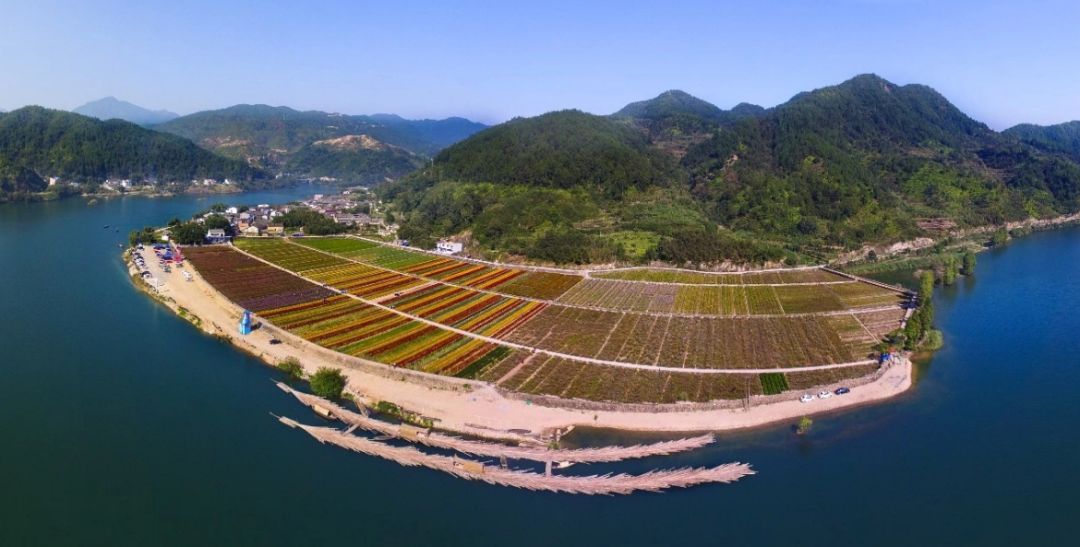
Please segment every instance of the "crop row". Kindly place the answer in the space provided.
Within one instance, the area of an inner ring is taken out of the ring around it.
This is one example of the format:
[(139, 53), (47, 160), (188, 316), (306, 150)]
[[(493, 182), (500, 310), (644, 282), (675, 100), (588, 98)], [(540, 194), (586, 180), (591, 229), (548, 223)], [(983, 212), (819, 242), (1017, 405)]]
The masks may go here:
[[(353, 238), (305, 238), (293, 241), (305, 246), (340, 255), (356, 261), (384, 268), (392, 269), (428, 279), (494, 291), (513, 296), (522, 296), (539, 299), (555, 299), (584, 278), (577, 275), (546, 272), (533, 272), (516, 268), (495, 267), (447, 257), (435, 257), (403, 248), (387, 246)], [(279, 241), (278, 245), (288, 245), (288, 242)]]
[(692, 368), (781, 368), (847, 362), (855, 359), (853, 346), (844, 342), (826, 317), (772, 317), (722, 318), (657, 316), (594, 310), (553, 305), (508, 335), (506, 339), (522, 344), (579, 356), (640, 364)]
[(835, 383), (862, 377), (872, 374), (878, 367), (874, 364), (818, 370), (785, 373), (786, 380), (791, 390), (801, 390)]
[(617, 367), (596, 365), (545, 355), (534, 355), (499, 385), (504, 388), (531, 394), (625, 403), (673, 403), (683, 401), (706, 401), (722, 399), (737, 399), (762, 393), (762, 386), (757, 374), (693, 374), (621, 369)]
[[(493, 360), (491, 354), (500, 349), (497, 345), (471, 338), (398, 315), (344, 296), (333, 296), (315, 305), (292, 305), (259, 313), (262, 318), (307, 340), (332, 350), (396, 366), (407, 367), (432, 373), (454, 375), (463, 372), (471, 366)], [(500, 357), (506, 353), (505, 347), (493, 356)]]
[(302, 272), (332, 266), (346, 264), (346, 260), (298, 246), (289, 244), (277, 239), (239, 238), (234, 242), (237, 247), (262, 259), (271, 262), (291, 271)]
[(606, 272), (594, 272), (592, 277), (631, 281), (704, 285), (741, 285), (799, 283), (825, 283), (843, 281), (847, 278), (819, 269), (813, 269), (759, 272), (733, 273), (718, 273), (657, 269), (635, 269)]
[(217, 288), (222, 294), (245, 309), (256, 311), (323, 299), (333, 294), (332, 292), (248, 257), (228, 247), (196, 247), (185, 250), (185, 255), (206, 281)]
[(322, 251), (337, 254), (348, 255), (363, 250), (379, 246), (375, 243), (355, 238), (331, 237), (323, 238), (305, 238), (294, 240), (295, 241), (309, 247)]
[(638, 311), (671, 312), (675, 306), (676, 294), (679, 288), (675, 285), (646, 284), (598, 279), (587, 279), (577, 284), (559, 298), (560, 302), (574, 305)]
[(424, 281), (408, 276), (355, 263), (346, 263), (341, 265), (305, 272), (305, 276), (338, 289), (364, 298), (375, 299), (422, 285)]
[[(785, 286), (757, 285), (738, 286), (732, 285), (683, 285), (640, 283), (602, 279), (585, 279), (561, 296), (557, 301), (570, 305), (629, 311), (727, 316), (796, 314), (840, 311), (856, 305), (864, 307), (869, 304), (895, 304), (899, 302), (894, 293), (871, 285), (852, 281), (838, 284), (792, 285)], [(859, 285), (859, 289), (845, 289), (844, 293), (860, 297), (842, 298), (835, 292), (835, 288)]]
[(907, 299), (899, 293), (866, 283), (859, 282), (830, 285), (831, 289), (846, 308), (875, 307), (891, 305), (898, 305)]
[[(543, 309), (545, 304), (492, 294), (453, 285), (428, 282), (405, 274), (353, 262), (344, 263), (305, 271), (303, 275), (337, 289), (368, 299), (379, 299), (380, 303), (405, 313), (487, 336), (502, 336)], [(267, 259), (288, 268), (287, 264), (307, 264), (315, 262), (310, 255), (327, 256), (311, 249), (278, 240), (276, 248), (268, 244), (260, 250)], [(497, 272), (479, 284), (489, 283), (514, 272)]]
[(529, 271), (507, 284), (499, 288), (499, 292), (511, 295), (516, 295), (540, 299), (553, 300), (559, 297), (585, 278), (577, 275), (534, 271)]
[(505, 294), (541, 299), (555, 299), (584, 278), (578, 275), (531, 271), (515, 268), (494, 267), (447, 257), (437, 257), (401, 248), (387, 246), (350, 238), (305, 238), (296, 242), (373, 265), (399, 270), (426, 278), (500, 292)]

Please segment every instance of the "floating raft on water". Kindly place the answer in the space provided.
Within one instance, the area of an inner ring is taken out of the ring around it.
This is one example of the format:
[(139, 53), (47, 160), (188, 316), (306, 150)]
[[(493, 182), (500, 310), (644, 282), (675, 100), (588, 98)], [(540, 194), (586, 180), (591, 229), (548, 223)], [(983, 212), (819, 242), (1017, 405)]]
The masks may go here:
[(656, 470), (637, 475), (617, 474), (578, 476), (542, 474), (486, 465), (480, 462), (447, 456), (424, 453), (413, 447), (398, 447), (350, 434), (357, 426), (344, 431), (328, 427), (309, 426), (281, 416), (280, 421), (286, 425), (303, 430), (322, 443), (335, 445), (357, 452), (390, 460), (405, 466), (420, 466), (441, 471), (463, 479), (478, 480), (491, 484), (541, 491), (595, 495), (628, 494), (639, 491), (656, 492), (675, 487), (686, 487), (708, 483), (728, 483), (754, 473), (748, 464), (732, 463), (709, 468), (704, 467)]
[(327, 411), (347, 425), (388, 436), (436, 448), (452, 450), (469, 455), (548, 462), (591, 463), (614, 462), (629, 459), (666, 455), (698, 449), (714, 442), (712, 434), (649, 444), (573, 449), (551, 449), (540, 446), (515, 446), (498, 443), (471, 440), (405, 425), (399, 425), (372, 418), (346, 409), (328, 400), (298, 391), (278, 381), (277, 386), (326, 418)]

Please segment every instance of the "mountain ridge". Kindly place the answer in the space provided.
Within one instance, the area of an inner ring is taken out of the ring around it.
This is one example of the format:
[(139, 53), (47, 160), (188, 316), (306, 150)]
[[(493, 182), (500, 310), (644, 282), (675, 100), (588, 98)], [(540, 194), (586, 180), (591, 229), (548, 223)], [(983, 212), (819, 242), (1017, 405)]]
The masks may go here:
[[(547, 261), (644, 260), (656, 258), (678, 263), (725, 260), (802, 260), (867, 243), (890, 242), (927, 235), (920, 220), (946, 218), (962, 226), (996, 224), (1033, 216), (1048, 216), (1080, 209), (1080, 166), (1063, 154), (1043, 151), (969, 117), (931, 87), (917, 84), (897, 85), (873, 74), (862, 74), (836, 85), (795, 94), (788, 102), (766, 109), (744, 103), (726, 112), (684, 93), (670, 90), (651, 100), (635, 102), (583, 130), (567, 125), (571, 135), (555, 135), (536, 121), (554, 114), (517, 120), (485, 130), (451, 147), (435, 158), (434, 166), (386, 188), (382, 193), (399, 211), (404, 233), (419, 243), (450, 235), (470, 234), (481, 253), (508, 252)], [(638, 132), (639, 145), (626, 148), (626, 165), (647, 165), (651, 153), (661, 152), (677, 165), (656, 182), (626, 184), (626, 176), (595, 171), (591, 178), (602, 184), (583, 184), (580, 177), (561, 176), (562, 185), (546, 182), (545, 173), (574, 173), (565, 163), (567, 141), (582, 150), (624, 138), (619, 127)], [(573, 214), (547, 213), (547, 221), (498, 213), (509, 205), (543, 200), (574, 200)], [(554, 253), (552, 241), (581, 252)]]
[[(349, 115), (312, 110), (300, 111), (289, 107), (260, 104), (239, 104), (222, 109), (198, 112), (153, 127), (192, 140), (204, 148), (258, 167), (298, 175), (331, 176), (357, 182), (369, 182), (404, 176), (427, 157), (485, 127), (481, 124), (457, 117), (440, 120), (409, 120), (393, 114)], [(348, 158), (341, 149), (332, 158), (311, 148), (314, 142), (344, 137), (351, 135), (365, 135), (399, 149), (392, 152), (388, 150), (363, 150), (364, 157)], [(372, 165), (376, 172), (351, 171), (366, 165)], [(400, 153), (402, 149), (416, 158), (407, 159)], [(327, 161), (327, 165), (318, 165), (319, 157)], [(385, 153), (387, 157), (377, 158), (378, 153)]]
[(111, 119), (119, 119), (146, 126), (165, 122), (177, 118), (178, 114), (165, 110), (151, 110), (126, 101), (120, 100), (112, 96), (108, 96), (97, 100), (86, 103), (72, 110), (74, 113), (96, 118), (103, 121)]
[(157, 179), (163, 182), (187, 182), (195, 178), (234, 179), (241, 185), (248, 185), (266, 175), (242, 163), (213, 154), (180, 137), (154, 131), (126, 121), (115, 119), (104, 121), (74, 113), (35, 106), (27, 106), (0, 116), (0, 157), (10, 168), (31, 170), (39, 177), (53, 176), (76, 182), (99, 181), (109, 178)]

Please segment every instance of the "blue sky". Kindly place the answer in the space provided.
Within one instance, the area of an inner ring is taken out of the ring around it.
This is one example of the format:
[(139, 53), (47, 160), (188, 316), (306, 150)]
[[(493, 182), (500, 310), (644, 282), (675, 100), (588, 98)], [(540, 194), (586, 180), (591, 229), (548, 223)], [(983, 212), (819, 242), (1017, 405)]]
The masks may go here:
[(999, 130), (1019, 122), (1053, 123), (1080, 118), (1080, 4), (1066, 1), (856, 0), (591, 2), (587, 1), (384, 1), (264, 2), (187, 0), (182, 2), (7, 0), (0, 2), (0, 110), (31, 104), (66, 109), (109, 94), (146, 106), (184, 113), (242, 103), (261, 103), (351, 113), (394, 112), (411, 118), (462, 115), (490, 123), (567, 107), (604, 114), (667, 89), (680, 88), (727, 109), (742, 100), (772, 107), (800, 91), (837, 83), (859, 73), (874, 72), (897, 83), (924, 83), (937, 89), (970, 115)]

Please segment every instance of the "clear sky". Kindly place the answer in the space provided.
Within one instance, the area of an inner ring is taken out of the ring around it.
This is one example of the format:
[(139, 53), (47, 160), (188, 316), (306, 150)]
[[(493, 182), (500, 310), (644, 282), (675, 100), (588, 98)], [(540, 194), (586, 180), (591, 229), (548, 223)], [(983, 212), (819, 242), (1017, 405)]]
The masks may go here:
[(569, 107), (604, 114), (667, 89), (680, 88), (727, 109), (742, 100), (772, 107), (800, 91), (837, 83), (862, 72), (873, 72), (897, 83), (924, 83), (937, 89), (970, 115), (999, 130), (1019, 122), (1053, 123), (1080, 118), (1080, 2), (1045, 0), (1007, 2), (995, 0), (586, 1), (310, 1), (267, 0), (99, 1), (1, 0), (0, 13), (0, 110), (31, 104), (67, 109), (110, 94), (146, 107), (186, 113), (241, 103), (262, 103), (356, 114), (392, 111), (407, 117), (467, 116), (487, 123)]

